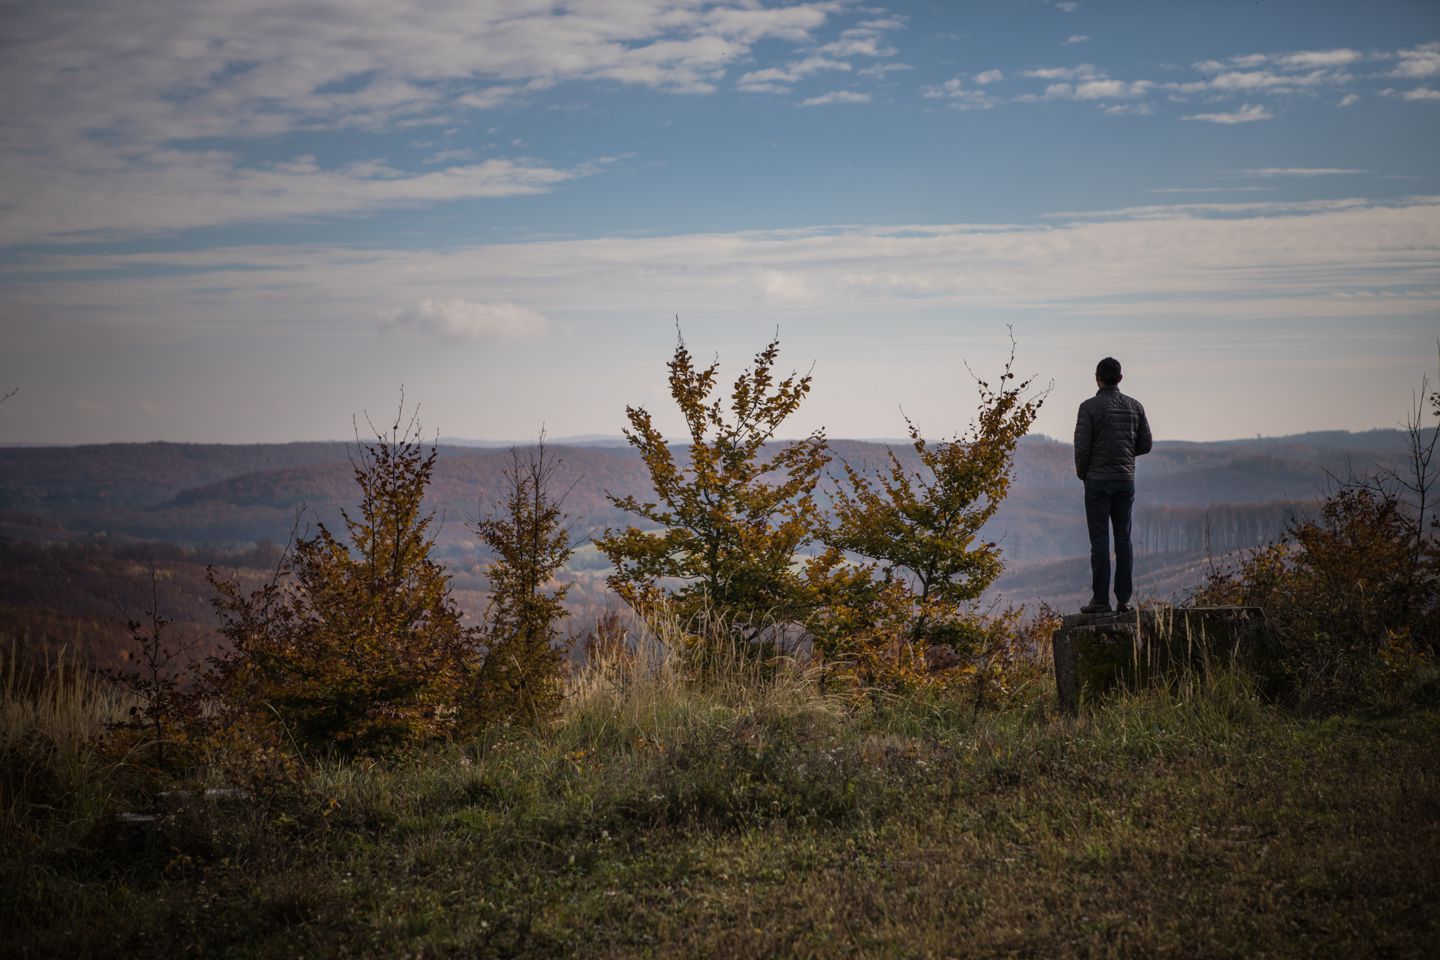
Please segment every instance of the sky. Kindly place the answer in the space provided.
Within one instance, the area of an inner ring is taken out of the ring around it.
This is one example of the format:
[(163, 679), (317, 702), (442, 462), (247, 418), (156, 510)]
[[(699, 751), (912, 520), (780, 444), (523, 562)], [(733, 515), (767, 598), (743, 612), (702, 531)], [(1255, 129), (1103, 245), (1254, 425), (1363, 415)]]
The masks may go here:
[(679, 328), (694, 355), (722, 362), (722, 383), (779, 332), (782, 364), (813, 373), (813, 392), (783, 433), (865, 438), (902, 436), (907, 414), (931, 437), (962, 432), (976, 405), (970, 371), (993, 379), (1015, 339), (1018, 371), (1051, 391), (1035, 430), (1067, 440), (1099, 358), (1117, 356), (1159, 439), (1207, 440), (1396, 426), (1424, 375), (1436, 376), (1440, 314), (1440, 5), (1430, 0), (1140, 0), (961, 0), (875, 4), (861, 0), (137, 0), (0, 3), (0, 396), (0, 443), (145, 441), (248, 442), (350, 437), (354, 415), (393, 412), (402, 389), (429, 432), (510, 441), (621, 432), (627, 404), (650, 408), (663, 429), (678, 432), (664, 371)]

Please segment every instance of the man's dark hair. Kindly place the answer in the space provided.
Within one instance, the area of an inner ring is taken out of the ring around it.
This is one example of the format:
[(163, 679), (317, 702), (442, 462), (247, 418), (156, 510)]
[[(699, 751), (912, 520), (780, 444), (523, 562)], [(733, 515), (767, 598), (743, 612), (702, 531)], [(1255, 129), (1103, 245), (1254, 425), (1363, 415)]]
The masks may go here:
[(1116, 386), (1122, 379), (1121, 365), (1114, 357), (1106, 357), (1099, 362), (1096, 369), (1096, 376), (1105, 386)]

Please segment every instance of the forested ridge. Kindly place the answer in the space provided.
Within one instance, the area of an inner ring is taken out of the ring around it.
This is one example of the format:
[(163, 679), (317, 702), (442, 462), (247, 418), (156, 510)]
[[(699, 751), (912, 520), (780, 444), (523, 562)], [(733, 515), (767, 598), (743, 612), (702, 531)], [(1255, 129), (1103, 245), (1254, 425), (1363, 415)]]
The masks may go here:
[[(151, 563), (165, 571), (167, 610), (196, 633), (206, 632), (212, 617), (204, 572), (207, 563), (259, 573), (292, 532), (335, 520), (351, 495), (350, 460), (355, 444), (321, 442), (241, 445), (160, 443), (0, 448), (0, 608), (19, 632), (81, 649), (99, 662), (112, 662), (125, 643), (125, 611), (135, 607)], [(1307, 513), (1329, 481), (1362, 467), (1396, 463), (1404, 451), (1402, 430), (1355, 433), (1334, 432), (1214, 443), (1158, 442), (1153, 455), (1141, 459), (1134, 533), (1143, 592), (1167, 600), (1194, 586), (1209, 561), (1280, 537), (1288, 522)], [(1017, 447), (1012, 490), (987, 528), (1002, 546), (1007, 568), (993, 590), (1018, 603), (1063, 605), (1083, 590), (1087, 544), (1069, 444), (1040, 436), (1024, 438)], [(579, 547), (560, 577), (571, 586), (568, 608), (588, 620), (615, 604), (602, 581), (608, 565), (587, 541), (591, 536), (626, 519), (605, 494), (645, 496), (649, 479), (637, 454), (626, 446), (555, 446), (557, 486), (565, 489)], [(446, 561), (463, 608), (477, 612), (484, 605), (486, 552), (465, 525), (502, 486), (500, 473), (509, 454), (505, 449), (441, 444), (427, 503), (440, 517), (436, 553)], [(830, 440), (835, 460), (870, 470), (882, 463), (888, 445), (868, 441)], [(832, 484), (822, 483), (816, 498), (827, 507)], [(913, 450), (896, 443), (902, 462), (914, 462)]]

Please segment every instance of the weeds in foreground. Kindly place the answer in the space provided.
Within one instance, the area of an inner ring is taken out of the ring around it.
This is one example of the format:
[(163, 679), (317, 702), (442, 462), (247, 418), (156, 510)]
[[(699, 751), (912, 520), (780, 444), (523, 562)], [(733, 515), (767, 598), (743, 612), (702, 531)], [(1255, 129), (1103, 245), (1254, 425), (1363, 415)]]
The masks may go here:
[(975, 714), (970, 697), (938, 689), (863, 697), (824, 686), (805, 662), (758, 658), (746, 644), (714, 642), (698, 657), (695, 636), (664, 622), (631, 628), (570, 679), (566, 708), (549, 727), (493, 725), (471, 739), (396, 755), (385, 762), (315, 754), (264, 787), (226, 791), (224, 756), (161, 783), (94, 748), (106, 718), (125, 712), (112, 691), (81, 673), (51, 674), (64, 692), (7, 675), (3, 716), (7, 771), (54, 762), (72, 771), (46, 791), (6, 792), (0, 883), (16, 907), (1, 920), (8, 951), (21, 956), (179, 955), (760, 956), (1022, 954), (1043, 955), (1420, 955), (1440, 930), (1429, 905), (1440, 891), (1440, 827), (1430, 814), (1440, 802), (1432, 758), (1440, 711), (1415, 704), (1385, 715), (1306, 718), (1267, 704), (1244, 673), (1184, 674), (1174, 686), (1106, 699), (1075, 722), (1058, 718), (1045, 694)]
[(104, 741), (109, 725), (127, 716), (135, 701), (112, 684), (77, 665), (63, 650), (41, 670), (24, 662), (13, 644), (8, 655), (0, 659), (0, 818), (7, 836), (24, 834), (34, 823), (55, 820), (65, 823), (103, 806), (114, 783)]

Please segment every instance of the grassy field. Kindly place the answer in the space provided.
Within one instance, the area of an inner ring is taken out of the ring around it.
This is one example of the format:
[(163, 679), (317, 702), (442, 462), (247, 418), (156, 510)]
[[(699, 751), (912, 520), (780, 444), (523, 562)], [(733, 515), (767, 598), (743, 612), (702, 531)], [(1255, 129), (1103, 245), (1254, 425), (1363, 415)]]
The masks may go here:
[[(221, 757), (183, 784), (162, 785), (97, 747), (100, 718), (124, 705), (83, 676), (51, 683), (46, 699), (7, 684), (3, 705), (3, 849), (0, 853), (0, 954), (29, 957), (144, 956), (692, 956), (696, 957), (1201, 956), (1433, 956), (1440, 936), (1440, 709), (1413, 702), (1366, 714), (1307, 718), (1259, 702), (1242, 677), (1231, 675), (1100, 704), (1075, 721), (1057, 718), (1043, 686), (1017, 703), (974, 716), (970, 702), (829, 697), (799, 668), (763, 678), (733, 670), (719, 680), (688, 682), (663, 649), (583, 676), (559, 724), (541, 733), (512, 729), (385, 764), (311, 761), (289, 780), (242, 797), (202, 793), (229, 783)], [(119, 813), (159, 813), (148, 823), (120, 823)]]

